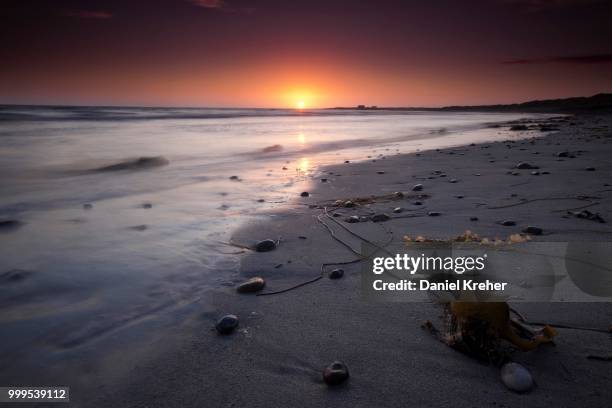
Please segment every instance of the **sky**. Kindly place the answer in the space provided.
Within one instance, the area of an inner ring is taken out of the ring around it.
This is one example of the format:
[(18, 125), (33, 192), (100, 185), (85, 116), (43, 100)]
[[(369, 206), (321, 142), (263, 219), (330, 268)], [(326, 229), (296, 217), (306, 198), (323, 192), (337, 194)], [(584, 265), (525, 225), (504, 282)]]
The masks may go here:
[(435, 106), (504, 103), (612, 92), (612, 2), (603, 0), (517, 0), (343, 1), (147, 0), (96, 1), (92, 0), (0, 0), (0, 104), (56, 104), (144, 106), (165, 106), (318, 108), (362, 104), (384, 106)]

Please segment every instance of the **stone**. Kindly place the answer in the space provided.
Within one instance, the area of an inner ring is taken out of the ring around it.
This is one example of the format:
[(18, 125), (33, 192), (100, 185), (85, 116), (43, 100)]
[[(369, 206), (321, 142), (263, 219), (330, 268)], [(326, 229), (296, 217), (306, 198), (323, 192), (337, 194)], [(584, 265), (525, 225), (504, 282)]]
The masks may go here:
[(403, 192), (402, 192), (396, 191), (398, 192), (394, 192), (393, 195), (394, 198), (403, 198), (404, 196)]
[(355, 207), (355, 203), (351, 202), (353, 201), (348, 200), (343, 203), (343, 206), (347, 208), (351, 208)]
[(584, 169), (587, 171), (593, 171), (597, 170), (593, 167), (588, 167)]
[(514, 125), (510, 127), (511, 132), (512, 131), (524, 131), (528, 130), (527, 126), (523, 125)]
[(459, 181), (456, 179), (451, 179), (450, 178), (449, 183), (456, 183)]
[(423, 185), (421, 184), (417, 184), (413, 186), (412, 191), (422, 191), (423, 189)]
[(470, 221), (478, 221), (479, 219), (479, 218), (475, 216), (471, 216), (473, 217), (470, 217)]
[(505, 364), (501, 369), (501, 380), (506, 387), (511, 390), (519, 393), (523, 393), (531, 390), (535, 384), (529, 371), (524, 367), (517, 363), (511, 362)]
[(266, 240), (259, 241), (255, 246), (255, 250), (258, 252), (266, 252), (274, 250), (277, 246), (275, 241), (271, 239), (264, 239)]
[(434, 211), (430, 211), (429, 213), (428, 211), (428, 216), (432, 217), (435, 216), (440, 216), (441, 214), (440, 212)]
[(300, 196), (303, 197), (309, 197), (310, 194), (308, 194), (310, 193), (305, 191), (301, 193)]
[(417, 201), (413, 202), (413, 205), (419, 206), (423, 204), (421, 201)]
[(237, 316), (232, 314), (224, 316), (218, 320), (215, 326), (216, 329), (219, 333), (224, 335), (232, 333), (239, 325), (239, 320)]
[(539, 169), (539, 167), (526, 162), (521, 162), (516, 165), (517, 170), (518, 169), (530, 169), (532, 170)]
[(570, 153), (567, 151), (562, 151), (564, 152), (559, 152), (557, 155), (557, 157), (569, 157)]
[(265, 286), (265, 280), (260, 277), (253, 277), (244, 282), (239, 285), (236, 289), (238, 293), (251, 293), (256, 292), (262, 290)]
[(5, 230), (13, 230), (21, 227), (23, 224), (21, 221), (9, 219), (7, 220), (0, 220), (0, 231)]
[(228, 178), (233, 181), (238, 181), (239, 179), (239, 177), (235, 175), (231, 176)]
[(322, 177), (321, 182), (325, 182), (324, 183), (328, 181), (328, 179), (327, 178), (323, 178)]
[(403, 212), (403, 208), (401, 207), (397, 207), (393, 209), (392, 212), (395, 213), (399, 213)]
[(527, 234), (534, 235), (542, 235), (543, 231), (543, 229), (535, 226), (528, 226), (522, 230), (522, 232)]
[(325, 383), (331, 386), (338, 385), (346, 381), (349, 377), (349, 373), (348, 368), (343, 362), (339, 361), (335, 361), (332, 363), (323, 370), (323, 379)]
[(516, 222), (511, 220), (505, 220), (500, 222), (500, 225), (505, 226), (515, 226), (516, 224)]
[(384, 222), (389, 220), (390, 218), (387, 214), (383, 213), (378, 213), (380, 214), (376, 214), (371, 217), (371, 221), (376, 222)]
[(540, 172), (538, 171), (533, 171), (532, 170), (531, 175), (537, 175), (535, 176), (540, 175)]
[(145, 209), (150, 209), (152, 208), (152, 204), (150, 203), (145, 203), (141, 206)]
[(350, 223), (356, 223), (360, 222), (360, 220), (359, 216), (353, 215), (354, 216), (350, 216), (345, 219), (345, 222)]
[(340, 268), (336, 268), (338, 269), (333, 269), (328, 275), (330, 279), (338, 279), (342, 278), (344, 274), (344, 270)]
[(386, 173), (383, 171), (377, 171), (377, 174), (381, 175)]
[(83, 204), (83, 209), (88, 210), (92, 209), (93, 207), (94, 206), (90, 203), (87, 203)]

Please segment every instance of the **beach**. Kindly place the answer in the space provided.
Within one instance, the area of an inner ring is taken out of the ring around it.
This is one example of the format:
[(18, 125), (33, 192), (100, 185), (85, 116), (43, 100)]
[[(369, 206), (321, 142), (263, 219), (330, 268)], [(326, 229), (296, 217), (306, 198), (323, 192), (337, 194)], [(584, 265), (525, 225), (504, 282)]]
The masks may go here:
[[(587, 355), (609, 355), (611, 335), (600, 332), (560, 328), (554, 343), (529, 352), (516, 351), (511, 358), (531, 370), (537, 385), (529, 394), (516, 394), (503, 387), (497, 367), (479, 362), (436, 341), (421, 325), (426, 321), (438, 322), (443, 310), (435, 303), (371, 303), (361, 300), (359, 265), (346, 265), (343, 279), (322, 279), (288, 292), (266, 297), (236, 293), (236, 285), (252, 275), (266, 279), (265, 293), (280, 290), (319, 276), (322, 263), (352, 260), (354, 254), (332, 239), (328, 230), (316, 221), (323, 203), (409, 191), (419, 182), (428, 197), (417, 207), (412, 197), (342, 209), (347, 215), (384, 212), (392, 215), (385, 223), (362, 222), (349, 225), (353, 230), (373, 241), (385, 242), (390, 233), (399, 240), (403, 235), (452, 238), (468, 230), (491, 237), (520, 233), (527, 225), (540, 227), (547, 234), (533, 240), (568, 241), (575, 240), (606, 241), (612, 232), (608, 224), (567, 215), (567, 209), (584, 206), (583, 196), (590, 197), (589, 209), (607, 219), (611, 212), (612, 148), (609, 115), (557, 118), (554, 133), (532, 132), (534, 137), (510, 142), (514, 132), (508, 132), (508, 141), (478, 144), (329, 166), (303, 185), (310, 197), (296, 197), (286, 208), (265, 213), (233, 234), (232, 242), (247, 246), (265, 238), (281, 239), (277, 249), (264, 253), (244, 251), (239, 271), (227, 285), (211, 292), (208, 300), (200, 302), (201, 313), (182, 322), (171, 339), (151, 339), (150, 347), (162, 350), (154, 360), (130, 369), (129, 379), (100, 400), (118, 406), (316, 406), (536, 406), (607, 406), (612, 399), (608, 385), (611, 378), (609, 362), (589, 359)], [(612, 319), (612, 309), (605, 303), (518, 303), (512, 306), (532, 321), (607, 329)], [(350, 369), (350, 379), (340, 387), (330, 388), (322, 381), (321, 370), (334, 360), (342, 360)], [(214, 329), (215, 320), (229, 312), (241, 318), (239, 328), (230, 336), (220, 336)], [(398, 206), (420, 216), (393, 219), (392, 209)], [(532, 163), (539, 171), (515, 169), (518, 163)], [(515, 220), (515, 226), (501, 226), (500, 220)], [(358, 247), (359, 243), (352, 235), (343, 238)], [(426, 216), (431, 211), (440, 212), (439, 217)], [(528, 200), (524, 205), (505, 206)]]

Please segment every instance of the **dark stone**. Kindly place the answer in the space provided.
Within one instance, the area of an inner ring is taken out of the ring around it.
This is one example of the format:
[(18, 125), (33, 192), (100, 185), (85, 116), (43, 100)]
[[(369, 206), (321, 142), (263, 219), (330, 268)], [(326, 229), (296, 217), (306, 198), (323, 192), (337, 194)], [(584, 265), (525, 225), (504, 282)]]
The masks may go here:
[(347, 163), (347, 164), (351, 162), (349, 160), (345, 160), (346, 161), (343, 163)]
[(417, 184), (413, 186), (412, 191), (422, 191), (423, 189), (423, 185), (421, 184)]
[(542, 235), (543, 231), (543, 229), (535, 226), (528, 226), (521, 231), (524, 233), (534, 235)]
[(413, 201), (413, 205), (415, 205), (419, 206), (423, 204), (423, 203), (419, 201), (415, 201), (414, 203)]
[(224, 316), (218, 320), (215, 326), (216, 330), (221, 334), (229, 334), (233, 332), (237, 328), (239, 324), (239, 320), (237, 316), (230, 314)]
[(349, 373), (348, 368), (343, 362), (339, 361), (335, 361), (332, 363), (323, 370), (323, 379), (325, 383), (331, 386), (339, 385), (345, 381), (349, 378)]
[(262, 290), (265, 286), (265, 280), (260, 277), (253, 277), (244, 282), (239, 285), (236, 289), (238, 293), (251, 293), (256, 292)]
[(298, 238), (304, 240), (308, 238), (305, 236), (298, 236)]
[(145, 203), (141, 206), (145, 209), (150, 209), (152, 208), (152, 204), (150, 203)]
[(593, 167), (588, 167), (584, 170), (589, 171), (594, 171), (597, 170)]
[(381, 213), (380, 213), (372, 216), (371, 219), (373, 222), (384, 222), (389, 220), (390, 218), (387, 214)]
[(462, 195), (461, 195), (454, 196), (458, 199), (462, 199), (465, 197)]
[(148, 226), (144, 224), (140, 225), (134, 226), (132, 226), (129, 228), (135, 231), (139, 231), (140, 232), (144, 231), (148, 229)]
[(511, 132), (512, 131), (524, 131), (528, 130), (527, 126), (525, 125), (514, 125), (510, 127)]
[(428, 211), (428, 216), (432, 216), (430, 217), (436, 216), (440, 216), (441, 214), (440, 212), (434, 211), (430, 211), (429, 213)]
[(340, 268), (336, 268), (338, 269), (333, 269), (328, 275), (330, 279), (338, 279), (342, 278), (344, 274), (344, 270)]
[(234, 181), (238, 181), (239, 179), (239, 177), (235, 175), (231, 176), (230, 175), (229, 179)]
[(259, 241), (255, 246), (255, 250), (258, 252), (266, 252), (274, 250), (276, 247), (276, 242), (271, 239), (264, 239), (266, 240)]
[(393, 209), (392, 212), (395, 213), (400, 213), (404, 210), (403, 209), (402, 207), (397, 207)]
[(20, 221), (16, 220), (0, 220), (0, 231), (5, 231), (14, 230), (19, 228), (24, 224)]
[(564, 152), (559, 152), (557, 155), (557, 157), (569, 157), (570, 153), (567, 151), (562, 151)]
[(539, 169), (539, 167), (537, 166), (535, 166), (525, 162), (520, 162), (522, 163), (518, 163), (516, 166), (517, 169), (533, 169), (531, 170)]
[(470, 221), (478, 221), (479, 219), (478, 217), (472, 216), (474, 217), (470, 217)]
[(88, 210), (89, 210), (93, 208), (93, 205), (89, 203), (85, 203), (84, 205), (83, 203), (83, 209)]
[(309, 195), (309, 192), (303, 192), (299, 195), (302, 197), (309, 197), (310, 193)]
[(516, 222), (511, 220), (505, 220), (500, 222), (500, 225), (505, 226), (515, 226), (516, 224)]
[(321, 182), (326, 182), (329, 180), (327, 178), (323, 178), (322, 177)]
[(344, 202), (343, 206), (347, 208), (351, 208), (355, 207), (355, 203), (351, 202), (353, 201), (348, 200)]
[(377, 174), (381, 175), (386, 173), (383, 171), (377, 171)]
[(533, 171), (532, 170), (531, 175), (537, 175), (535, 176), (540, 175), (540, 172), (538, 171)]
[(102, 167), (92, 170), (98, 172), (116, 171), (127, 170), (140, 170), (162, 166), (169, 164), (168, 160), (160, 156), (156, 157), (141, 157), (137, 159), (133, 160), (129, 160), (112, 165)]
[(393, 194), (394, 198), (403, 198), (404, 196), (405, 195), (401, 192), (394, 192)]
[(451, 179), (450, 178), (449, 183), (456, 183), (459, 181), (456, 179)]

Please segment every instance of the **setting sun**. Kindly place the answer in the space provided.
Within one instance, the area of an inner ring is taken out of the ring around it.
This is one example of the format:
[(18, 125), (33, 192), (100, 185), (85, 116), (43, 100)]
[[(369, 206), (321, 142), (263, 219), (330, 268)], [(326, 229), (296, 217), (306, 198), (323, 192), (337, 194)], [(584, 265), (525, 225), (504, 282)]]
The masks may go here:
[(305, 107), (305, 102), (302, 100), (300, 100), (296, 102), (296, 108), (299, 109), (304, 109)]

